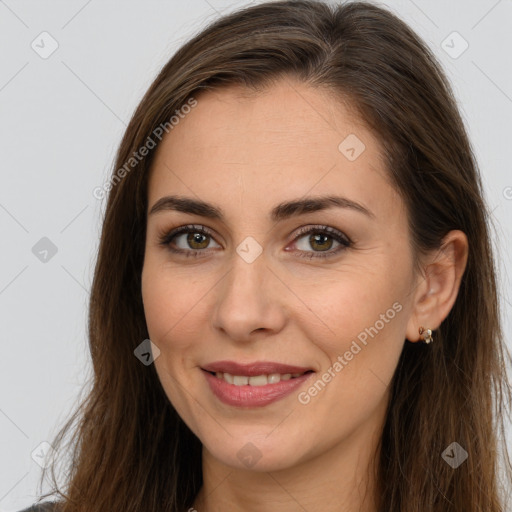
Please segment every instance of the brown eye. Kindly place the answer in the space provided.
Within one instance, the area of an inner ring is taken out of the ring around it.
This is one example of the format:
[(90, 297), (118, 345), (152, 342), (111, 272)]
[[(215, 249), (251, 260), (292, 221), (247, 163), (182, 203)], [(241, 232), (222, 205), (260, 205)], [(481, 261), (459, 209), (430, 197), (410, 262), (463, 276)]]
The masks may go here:
[(319, 251), (323, 251), (328, 250), (332, 247), (333, 243), (333, 238), (325, 234), (315, 234), (310, 236), (308, 241), (311, 247), (318, 249)]
[[(203, 226), (197, 226), (189, 225), (187, 226), (182, 226), (164, 235), (160, 239), (160, 244), (166, 247), (172, 252), (182, 254), (188, 256), (197, 256), (201, 253), (206, 251), (212, 242), (216, 243), (210, 233)], [(221, 247), (217, 243), (216, 247)]]
[[(316, 226), (312, 227), (303, 228), (295, 239), (294, 244), (299, 251), (301, 257), (309, 258), (322, 257), (327, 257), (335, 255), (351, 246), (352, 244), (351, 240), (341, 232), (328, 226)], [(337, 244), (336, 248), (332, 251), (333, 244)], [(316, 254), (318, 253), (326, 253), (324, 254)]]
[(187, 236), (186, 240), (189, 247), (193, 249), (203, 249), (207, 248), (209, 241), (209, 236), (202, 233), (194, 233), (190, 232)]

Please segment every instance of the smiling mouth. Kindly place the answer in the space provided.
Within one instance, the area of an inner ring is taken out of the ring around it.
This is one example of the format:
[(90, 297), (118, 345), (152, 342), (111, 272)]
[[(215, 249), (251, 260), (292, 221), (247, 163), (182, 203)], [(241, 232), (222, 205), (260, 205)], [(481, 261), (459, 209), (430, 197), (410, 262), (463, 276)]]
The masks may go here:
[(271, 384), (276, 384), (282, 381), (292, 380), (306, 374), (313, 373), (312, 369), (301, 373), (290, 373), (282, 374), (278, 373), (264, 374), (253, 376), (239, 375), (235, 375), (225, 372), (216, 372), (203, 370), (219, 379), (224, 381), (229, 384), (237, 386), (243, 386), (247, 385), (256, 387)]

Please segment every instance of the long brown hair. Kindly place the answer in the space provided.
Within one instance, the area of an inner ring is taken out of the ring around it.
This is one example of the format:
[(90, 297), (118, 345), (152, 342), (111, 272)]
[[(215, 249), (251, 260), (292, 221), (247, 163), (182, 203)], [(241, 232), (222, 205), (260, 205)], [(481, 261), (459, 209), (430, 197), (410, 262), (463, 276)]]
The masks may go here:
[[(489, 233), (490, 219), (475, 158), (448, 81), (431, 51), (405, 23), (387, 10), (363, 1), (332, 6), (319, 1), (270, 1), (246, 8), (216, 20), (178, 50), (157, 76), (137, 108), (127, 128), (118, 151), (107, 202), (90, 299), (89, 338), (93, 372), (90, 389), (52, 444), (57, 450), (69, 432), (73, 434), (66, 446), (71, 454), (63, 490), (59, 489), (52, 465), (53, 493), (62, 497), (62, 512), (182, 512), (191, 506), (202, 484), (201, 444), (176, 413), (163, 390), (153, 365), (145, 366), (133, 355), (137, 346), (148, 337), (141, 296), (141, 272), (143, 264), (147, 205), (147, 179), (155, 151), (125, 166), (161, 125), (169, 128), (169, 119), (197, 94), (229, 84), (241, 84), (259, 91), (280, 78), (294, 77), (311, 86), (330, 89), (333, 102), (346, 98), (386, 148), (384, 156), (391, 180), (406, 204), (415, 255), (440, 246), (443, 236), (455, 228), (465, 232), (469, 241), (469, 256), (457, 299), (430, 346), (406, 342), (391, 384), (391, 396), (381, 442), (377, 471), (379, 510), (387, 512), (504, 511), (499, 476), (499, 437), (505, 438), (504, 415), (510, 393), (500, 319), (495, 267)], [(440, 455), (455, 440), (469, 453), (466, 461), (455, 471)], [(504, 444), (506, 484), (511, 483), (509, 455)]]

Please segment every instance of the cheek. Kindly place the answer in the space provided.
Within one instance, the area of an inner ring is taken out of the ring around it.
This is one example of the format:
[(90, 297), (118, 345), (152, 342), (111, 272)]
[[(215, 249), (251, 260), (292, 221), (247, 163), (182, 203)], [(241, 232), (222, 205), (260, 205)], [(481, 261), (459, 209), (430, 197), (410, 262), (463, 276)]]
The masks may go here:
[(160, 356), (153, 361), (160, 382), (168, 398), (180, 415), (195, 432), (197, 427), (192, 419), (198, 414), (194, 409), (194, 401), (190, 402), (190, 393), (193, 389), (190, 370), (196, 364), (190, 355), (196, 346), (192, 341), (201, 339), (193, 329), (202, 329), (195, 320), (203, 305), (205, 292), (197, 289), (189, 276), (184, 276), (177, 272), (171, 272), (165, 263), (155, 262), (150, 257), (146, 260), (142, 273), (142, 293), (145, 315), (149, 337), (160, 350)]
[(348, 350), (352, 340), (357, 339), (364, 343), (365, 338), (371, 339), (369, 332), (376, 338), (395, 340), (403, 328), (403, 324), (400, 313), (404, 310), (404, 303), (406, 284), (403, 278), (393, 275), (389, 266), (381, 267), (365, 268), (334, 273), (334, 280), (332, 273), (314, 281), (316, 286), (297, 282), (295, 289), (297, 296), (303, 297), (309, 311), (298, 318), (302, 323), (302, 329), (310, 331), (310, 339), (320, 341), (325, 351), (332, 356)]
[(314, 388), (310, 388), (301, 398), (303, 404), (314, 399), (318, 408), (327, 410), (341, 422), (347, 422), (347, 411), (351, 411), (351, 421), (356, 422), (369, 415), (385, 397), (388, 385), (393, 375), (404, 343), (407, 320), (407, 281), (404, 275), (393, 269), (393, 264), (384, 260), (380, 265), (348, 271), (338, 274), (336, 283), (319, 281), (312, 294), (310, 287), (307, 303), (313, 313), (301, 319), (301, 330), (308, 333), (308, 338), (315, 343), (324, 355), (320, 377), (329, 383), (324, 387), (321, 383)]
[[(376, 275), (345, 277), (342, 282), (327, 289), (327, 293), (311, 295), (308, 303), (326, 325), (318, 331), (318, 322), (304, 320), (300, 329), (308, 332), (309, 339), (315, 343), (324, 355), (322, 367), (317, 380), (300, 395), (300, 403), (306, 405), (305, 410), (314, 410), (317, 417), (322, 419), (317, 423), (335, 434), (341, 427), (348, 434), (373, 415), (378, 408), (385, 406), (389, 385), (403, 347), (406, 309), (403, 304), (404, 296), (388, 281), (379, 282)], [(318, 431), (320, 437), (326, 434)]]
[(183, 339), (182, 335), (175, 337), (177, 331), (183, 334), (183, 330), (187, 327), (190, 318), (196, 314), (207, 291), (207, 284), (201, 285), (193, 280), (192, 276), (171, 270), (164, 265), (150, 260), (145, 263), (142, 274), (142, 294), (146, 321), (150, 337), (161, 349), (160, 345), (167, 346), (170, 339)]

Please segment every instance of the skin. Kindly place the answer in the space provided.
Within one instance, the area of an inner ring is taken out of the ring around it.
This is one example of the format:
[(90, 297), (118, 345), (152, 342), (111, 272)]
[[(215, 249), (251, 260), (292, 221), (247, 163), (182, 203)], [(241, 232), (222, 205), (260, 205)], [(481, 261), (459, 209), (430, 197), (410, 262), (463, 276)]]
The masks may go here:
[[(197, 95), (198, 104), (163, 140), (156, 153), (149, 180), (148, 213), (159, 198), (173, 194), (199, 199), (220, 207), (226, 215), (223, 221), (171, 210), (149, 214), (142, 280), (142, 291), (149, 336), (161, 352), (154, 362), (161, 384), (173, 406), (203, 444), (203, 486), (193, 506), (200, 512), (223, 510), (270, 511), (279, 503), (279, 511), (374, 511), (374, 463), (389, 398), (389, 386), (405, 341), (417, 342), (419, 325), (436, 329), (449, 312), (455, 300), (467, 256), (467, 239), (461, 231), (450, 231), (441, 250), (425, 256), (421, 261), (424, 273), (415, 273), (404, 203), (387, 178), (379, 140), (342, 102), (334, 102), (332, 93), (286, 78), (257, 93), (236, 85)], [(359, 334), (382, 318), (394, 303), (402, 307), (360, 350), (307, 405), (299, 402), (296, 392), (262, 408), (238, 408), (223, 404), (212, 394), (200, 366), (219, 360), (280, 362), (313, 368), (316, 373), (299, 391), (307, 391), (348, 350)], [(353, 209), (336, 207), (272, 222), (267, 214), (279, 202), (336, 193), (359, 203), (372, 212), (372, 217)], [(213, 233), (194, 245), (187, 244), (187, 234), (175, 237), (172, 247), (204, 252), (197, 258), (175, 254), (159, 243), (159, 237), (177, 227), (189, 224), (205, 226)], [(349, 237), (354, 244), (336, 253), (340, 244), (330, 237), (315, 244), (307, 233), (296, 237), (299, 227), (327, 225)], [(355, 161), (349, 161), (337, 147), (351, 133), (365, 144), (365, 149)], [(250, 264), (235, 251), (247, 236), (253, 237), (264, 251)], [(250, 468), (236, 456), (250, 441), (262, 457)], [(331, 251), (331, 257), (302, 258), (299, 253), (320, 254)]]

